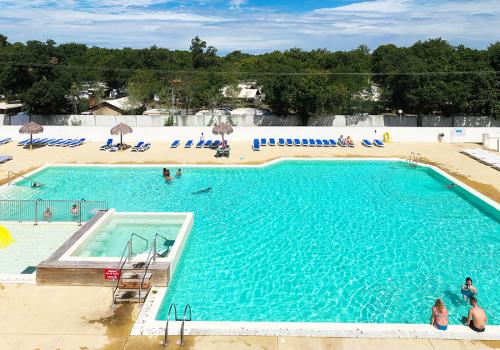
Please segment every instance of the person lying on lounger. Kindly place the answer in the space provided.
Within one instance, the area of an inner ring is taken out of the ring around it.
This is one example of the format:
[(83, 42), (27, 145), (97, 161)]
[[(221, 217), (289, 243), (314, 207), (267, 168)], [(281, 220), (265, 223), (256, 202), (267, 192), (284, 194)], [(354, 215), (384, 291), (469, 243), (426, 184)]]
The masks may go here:
[(210, 192), (212, 189), (213, 188), (209, 187), (198, 191), (192, 192), (193, 195), (204, 193)]

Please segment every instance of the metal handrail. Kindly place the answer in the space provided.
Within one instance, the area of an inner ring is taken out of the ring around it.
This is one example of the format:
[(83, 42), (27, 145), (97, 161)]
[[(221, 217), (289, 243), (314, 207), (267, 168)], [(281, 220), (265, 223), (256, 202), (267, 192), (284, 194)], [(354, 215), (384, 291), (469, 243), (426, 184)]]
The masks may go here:
[[(131, 248), (130, 250), (131, 244), (131, 237), (127, 242), (127, 243), (123, 251), (118, 264), (119, 276), (116, 286), (114, 287), (112, 297), (113, 295), (113, 305), (115, 302), (115, 294), (119, 287), (122, 277), (122, 272), (123, 268), (127, 261), (131, 259), (130, 254)], [(127, 257), (126, 257), (127, 256), (125, 255), (128, 249), (129, 253)], [(125, 257), (125, 260), (124, 261), (123, 258)], [(122, 261), (123, 259), (123, 263), (122, 262)]]
[[(149, 241), (145, 238), (135, 233), (132, 233), (130, 239), (131, 241), (131, 243), (134, 236), (139, 238), (146, 242), (146, 247), (149, 247)], [(131, 244), (131, 249), (132, 247), (132, 243)]]
[[(186, 321), (190, 321), (192, 320), (192, 316), (190, 304), (186, 304), (185, 306), (183, 318), (181, 325), (180, 336), (180, 341), (179, 345), (182, 346), (184, 345), (184, 329), (185, 323)], [(186, 319), (186, 313), (189, 309), (189, 319)]]
[(164, 338), (162, 342), (160, 343), (164, 346), (168, 346), (168, 329), (170, 317), (172, 309), (174, 309), (174, 315), (176, 322), (177, 320), (177, 311), (175, 303), (171, 303), (169, 309), (167, 316), (166, 326), (164, 334)]
[[(30, 177), (27, 177), (25, 176), (12, 171), (8, 171), (8, 176), (7, 183), (9, 186), (11, 182), (15, 179), (19, 177), (29, 180), (31, 184), (30, 184), (32, 188), (33, 186), (33, 184), (36, 183), (41, 185), (45, 185), (41, 183), (36, 181)], [(11, 174), (15, 175), (15, 176), (11, 181)]]
[(142, 288), (145, 278), (149, 268), (150, 264), (154, 257), (154, 255), (147, 260), (147, 261), (140, 284), (139, 289), (139, 304), (141, 304)]
[(158, 233), (156, 233), (154, 237), (154, 262), (156, 262), (157, 254), (157, 237), (161, 237), (164, 241), (169, 241), (169, 239), (165, 237)]

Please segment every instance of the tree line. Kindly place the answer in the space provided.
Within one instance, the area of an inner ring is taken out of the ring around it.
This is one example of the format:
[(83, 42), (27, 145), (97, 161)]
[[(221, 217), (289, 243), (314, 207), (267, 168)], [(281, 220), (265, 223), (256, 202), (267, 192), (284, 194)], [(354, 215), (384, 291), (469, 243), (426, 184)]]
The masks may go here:
[[(298, 48), (255, 55), (234, 51), (224, 56), (218, 55), (216, 48), (197, 37), (192, 40), (189, 50), (171, 50), (154, 46), (146, 49), (114, 49), (94, 47), (76, 43), (56, 44), (53, 40), (10, 43), (7, 37), (0, 35), (0, 94), (11, 100), (18, 99), (23, 101), (28, 112), (42, 114), (78, 113), (86, 108), (85, 102), (77, 97), (82, 84), (102, 82), (115, 89), (126, 89), (131, 98), (145, 107), (155, 95), (160, 96), (160, 101), (169, 101), (169, 96), (174, 95), (176, 107), (190, 109), (225, 107), (233, 108), (241, 105), (241, 101), (224, 98), (220, 92), (223, 86), (236, 86), (240, 82), (254, 82), (261, 87), (266, 97), (260, 108), (270, 108), (276, 115), (285, 116), (295, 113), (305, 121), (310, 117), (337, 114), (380, 113), (401, 110), (408, 114), (425, 115), (436, 113), (442, 115), (482, 115), (500, 117), (500, 41), (483, 50), (468, 48), (462, 45), (454, 46), (441, 39), (419, 41), (409, 47), (400, 47), (390, 44), (380, 46), (371, 52), (365, 45), (350, 51), (331, 51), (324, 49), (305, 51)], [(369, 98), (372, 84), (380, 88), (380, 100)]]

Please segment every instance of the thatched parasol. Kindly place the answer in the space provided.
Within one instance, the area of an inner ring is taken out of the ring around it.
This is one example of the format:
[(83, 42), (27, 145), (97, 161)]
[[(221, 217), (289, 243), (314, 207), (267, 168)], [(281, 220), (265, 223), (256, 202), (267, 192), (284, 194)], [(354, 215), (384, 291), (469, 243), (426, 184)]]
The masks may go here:
[(233, 131), (233, 127), (228, 123), (220, 123), (214, 127), (212, 131), (213, 134), (220, 134), (222, 138), (222, 144), (225, 145), (224, 135), (226, 134), (230, 135)]
[(32, 135), (35, 134), (42, 133), (44, 129), (43, 128), (42, 126), (33, 122), (29, 122), (21, 127), (18, 131), (22, 134), (30, 134), (30, 149), (32, 149)]
[(133, 132), (132, 128), (126, 124), (122, 123), (119, 123), (111, 129), (111, 134), (114, 135), (120, 135), (120, 148), (124, 148), (122, 146), (123, 144), (122, 139), (124, 134), (128, 134)]

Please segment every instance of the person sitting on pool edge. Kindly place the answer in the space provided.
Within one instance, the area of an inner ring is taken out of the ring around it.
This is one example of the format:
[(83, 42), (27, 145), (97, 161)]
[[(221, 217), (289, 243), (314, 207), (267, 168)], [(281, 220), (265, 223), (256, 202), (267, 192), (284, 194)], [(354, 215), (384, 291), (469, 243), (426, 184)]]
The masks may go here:
[(476, 288), (472, 285), (472, 279), (469, 277), (468, 276), (465, 280), (465, 285), (464, 283), (461, 287), (461, 294), (463, 295), (464, 301), (474, 296), (478, 293)]
[(439, 330), (446, 330), (448, 325), (448, 311), (444, 303), (441, 299), (436, 299), (434, 306), (432, 307), (431, 324)]
[(465, 325), (469, 327), (476, 332), (484, 332), (487, 321), (487, 317), (485, 311), (478, 305), (477, 300), (474, 296), (471, 296), (469, 301), (472, 307), (468, 313), (468, 317), (463, 317), (462, 320), (465, 324)]
[(52, 213), (49, 207), (47, 207), (43, 214), (44, 219), (48, 222), (51, 222), (52, 214)]
[(182, 173), (181, 175), (181, 169), (179, 168), (176, 173), (175, 175), (177, 178), (181, 177)]

